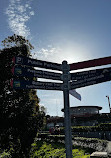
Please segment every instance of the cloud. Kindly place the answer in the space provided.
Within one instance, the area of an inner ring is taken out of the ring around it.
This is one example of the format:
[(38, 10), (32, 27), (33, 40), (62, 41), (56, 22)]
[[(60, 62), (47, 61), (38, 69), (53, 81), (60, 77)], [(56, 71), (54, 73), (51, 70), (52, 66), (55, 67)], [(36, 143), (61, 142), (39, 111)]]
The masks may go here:
[(6, 14), (8, 17), (8, 23), (10, 28), (12, 32), (18, 35), (21, 35), (27, 38), (30, 34), (30, 30), (29, 27), (27, 27), (26, 23), (29, 19), (30, 21), (31, 16), (35, 15), (34, 14), (34, 11), (31, 10), (30, 1), (31, 0), (27, 0), (25, 4), (22, 4), (23, 1), (21, 0), (10, 0), (10, 3), (7, 9), (6, 10)]
[(58, 58), (62, 52), (62, 49), (58, 47), (53, 47), (52, 45), (48, 45), (47, 48), (42, 48), (36, 51), (34, 52), (36, 53), (32, 53), (32, 57), (36, 59), (38, 58), (39, 59), (44, 60), (42, 59), (49, 61), (47, 60), (58, 62), (59, 61), (60, 62)]
[(31, 10), (30, 15), (34, 15), (34, 11), (32, 11)]

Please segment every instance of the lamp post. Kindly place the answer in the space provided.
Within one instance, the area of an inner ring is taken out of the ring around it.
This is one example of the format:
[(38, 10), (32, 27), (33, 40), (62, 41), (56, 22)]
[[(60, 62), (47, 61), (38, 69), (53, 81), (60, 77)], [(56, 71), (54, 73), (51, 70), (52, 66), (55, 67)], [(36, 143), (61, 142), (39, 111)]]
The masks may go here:
[(108, 100), (110, 112), (111, 113), (110, 101), (109, 96), (105, 96), (109, 99)]

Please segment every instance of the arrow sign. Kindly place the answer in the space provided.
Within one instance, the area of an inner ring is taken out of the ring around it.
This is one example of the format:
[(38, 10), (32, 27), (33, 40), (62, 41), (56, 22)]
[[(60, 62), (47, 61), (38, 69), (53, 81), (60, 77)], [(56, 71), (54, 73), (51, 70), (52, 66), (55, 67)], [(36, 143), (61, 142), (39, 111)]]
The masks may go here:
[(13, 75), (18, 76), (33, 77), (43, 78), (57, 80), (61, 80), (61, 74), (60, 73), (56, 73), (50, 72), (40, 70), (36, 70), (33, 68), (25, 67), (19, 66), (21, 65), (17, 65), (13, 67), (12, 70)]
[(12, 88), (17, 89), (36, 89), (51, 90), (62, 90), (62, 89), (61, 86), (62, 88), (62, 83), (58, 83), (48, 82), (32, 81), (20, 80), (16, 80), (12, 79), (10, 84)]
[(111, 67), (108, 68), (98, 69), (87, 71), (85, 71), (74, 73), (69, 74), (71, 75), (71, 80), (81, 80), (94, 77), (102, 75), (108, 75), (106, 74), (111, 73)]
[(70, 66), (70, 70), (74, 70), (86, 68), (98, 66), (104, 65), (111, 64), (111, 56), (108, 57), (95, 59), (94, 60), (90, 60), (81, 62), (69, 64)]
[(111, 72), (109, 73), (107, 73), (92, 77), (86, 78), (82, 80), (74, 81), (70, 83), (71, 89), (74, 89), (83, 87), (96, 84), (104, 82), (109, 81), (111, 80)]
[(72, 89), (74, 90), (69, 90), (69, 94), (70, 94), (76, 98), (81, 101), (81, 95), (80, 94), (75, 91), (77, 90)]
[(25, 65), (30, 66), (43, 68), (48, 69), (57, 70), (61, 71), (61, 64), (54, 63), (40, 60), (38, 60), (26, 57), (21, 56), (17, 56), (13, 58), (13, 62), (16, 64)]

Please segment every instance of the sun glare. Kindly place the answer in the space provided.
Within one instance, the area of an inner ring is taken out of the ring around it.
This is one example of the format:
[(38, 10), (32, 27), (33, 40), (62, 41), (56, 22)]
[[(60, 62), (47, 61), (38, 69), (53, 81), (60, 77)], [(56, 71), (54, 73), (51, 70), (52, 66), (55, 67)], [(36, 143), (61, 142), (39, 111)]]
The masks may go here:
[(66, 60), (69, 62), (67, 63), (81, 62), (79, 61), (89, 60), (89, 58), (91, 58), (90, 50), (87, 48), (83, 46), (78, 45), (74, 45), (70, 44), (70, 45), (63, 46), (63, 48), (61, 48), (61, 52), (59, 56), (59, 59), (60, 57), (61, 61)]

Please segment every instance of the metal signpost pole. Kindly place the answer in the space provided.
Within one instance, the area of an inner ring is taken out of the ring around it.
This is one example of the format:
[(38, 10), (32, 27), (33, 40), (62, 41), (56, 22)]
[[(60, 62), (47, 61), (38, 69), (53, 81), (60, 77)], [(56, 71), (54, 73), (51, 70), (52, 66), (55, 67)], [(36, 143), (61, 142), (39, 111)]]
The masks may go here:
[(72, 141), (71, 126), (71, 119), (70, 115), (69, 102), (69, 66), (68, 68), (69, 64), (68, 66), (67, 61), (63, 61), (62, 65), (63, 77), (63, 87), (64, 103), (64, 115), (65, 131), (65, 142), (66, 154), (66, 158), (72, 158)]
[(111, 108), (110, 103), (109, 96), (105, 96), (108, 98), (109, 108), (111, 114)]

